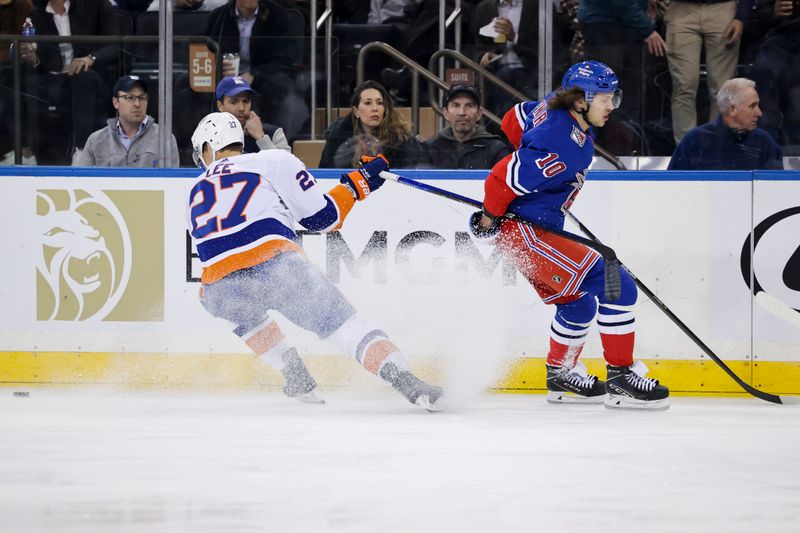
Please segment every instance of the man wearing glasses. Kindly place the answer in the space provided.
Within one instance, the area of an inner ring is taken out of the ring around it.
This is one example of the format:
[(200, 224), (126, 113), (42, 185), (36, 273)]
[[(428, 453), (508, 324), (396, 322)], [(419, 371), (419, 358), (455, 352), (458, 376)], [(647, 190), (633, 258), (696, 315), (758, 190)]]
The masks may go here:
[[(108, 119), (106, 127), (91, 134), (88, 139), (83, 151), (76, 156), (73, 166), (124, 167), (140, 167), (151, 168), (158, 167), (160, 157), (158, 143), (158, 126), (153, 118), (147, 114), (148, 101), (147, 84), (136, 76), (129, 76), (119, 78), (113, 88), (112, 104), (117, 111), (117, 117)], [(168, 166), (175, 168), (179, 166), (179, 157), (176, 139), (172, 134), (172, 151)]]

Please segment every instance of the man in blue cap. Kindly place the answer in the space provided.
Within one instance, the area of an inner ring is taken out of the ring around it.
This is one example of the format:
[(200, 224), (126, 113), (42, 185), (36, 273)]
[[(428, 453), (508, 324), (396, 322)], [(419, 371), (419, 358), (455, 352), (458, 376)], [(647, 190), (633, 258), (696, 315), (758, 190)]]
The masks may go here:
[(269, 149), (281, 149), (292, 152), (282, 128), (262, 122), (260, 118), (252, 109), (252, 95), (258, 95), (244, 78), (239, 76), (229, 76), (222, 79), (216, 87), (216, 103), (218, 112), (228, 112), (235, 116), (241, 124), (245, 134), (244, 153), (251, 153)]

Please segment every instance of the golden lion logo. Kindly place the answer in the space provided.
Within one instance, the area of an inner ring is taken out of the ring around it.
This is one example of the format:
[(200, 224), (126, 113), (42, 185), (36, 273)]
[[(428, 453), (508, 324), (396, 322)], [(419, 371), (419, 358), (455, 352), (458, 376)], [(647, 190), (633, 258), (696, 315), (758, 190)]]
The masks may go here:
[(116, 307), (125, 290), (131, 273), (132, 251), (129, 233), (124, 219), (117, 207), (105, 193), (99, 191), (67, 190), (41, 191), (37, 192), (37, 214), (40, 225), (42, 250), (37, 268), (39, 292), (38, 319), (43, 320), (102, 320)]

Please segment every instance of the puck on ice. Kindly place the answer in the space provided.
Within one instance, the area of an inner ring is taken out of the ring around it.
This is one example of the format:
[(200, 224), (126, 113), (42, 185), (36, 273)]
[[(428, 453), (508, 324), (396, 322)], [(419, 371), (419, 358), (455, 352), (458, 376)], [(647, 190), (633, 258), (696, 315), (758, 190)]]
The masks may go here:
[(28, 397), (30, 396), (30, 392), (26, 391), (15, 391), (13, 394), (14, 397)]

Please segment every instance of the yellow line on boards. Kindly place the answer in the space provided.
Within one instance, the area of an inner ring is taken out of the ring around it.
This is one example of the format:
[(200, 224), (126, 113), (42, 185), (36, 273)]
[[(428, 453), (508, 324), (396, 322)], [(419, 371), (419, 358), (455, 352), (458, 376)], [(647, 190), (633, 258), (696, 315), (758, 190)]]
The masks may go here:
[[(116, 385), (124, 387), (157, 387), (253, 389), (263, 386), (277, 386), (283, 384), (280, 374), (258, 361), (255, 356), (243, 354), (193, 354), (74, 352), (0, 352), (0, 386), (24, 384), (41, 385)], [(651, 376), (660, 380), (676, 394), (697, 395), (730, 395), (747, 394), (711, 360), (645, 360)], [(776, 394), (800, 394), (800, 362), (732, 361), (725, 363), (743, 380), (757, 388)], [(488, 387), (499, 392), (528, 393), (544, 392), (545, 384), (544, 358), (508, 358), (496, 375), (503, 376)], [(374, 383), (374, 377), (349, 358), (318, 355), (310, 355), (303, 358), (322, 386), (348, 386)], [(413, 360), (414, 370), (423, 377), (437, 381), (447, 372), (447, 367), (458, 363), (431, 357)], [(604, 362), (600, 359), (582, 358), (589, 370), (603, 379), (605, 375)]]

